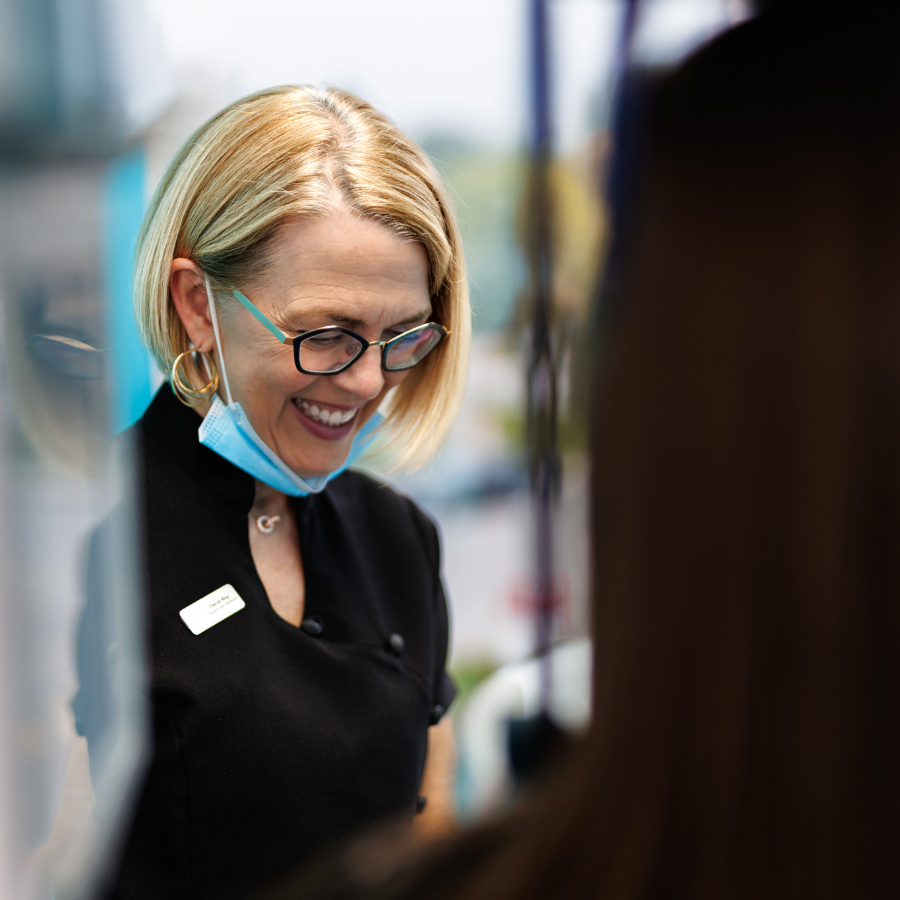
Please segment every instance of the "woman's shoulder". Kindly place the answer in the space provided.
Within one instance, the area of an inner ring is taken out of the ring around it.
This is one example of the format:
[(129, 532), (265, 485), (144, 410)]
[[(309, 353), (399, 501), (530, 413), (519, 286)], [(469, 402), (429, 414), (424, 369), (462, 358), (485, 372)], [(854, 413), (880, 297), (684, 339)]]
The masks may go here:
[(387, 481), (367, 472), (356, 469), (350, 469), (340, 474), (329, 483), (329, 489), (349, 501), (369, 506), (397, 511), (404, 510), (409, 514), (432, 522), (430, 516), (412, 499)]
[(200, 442), (198, 433), (202, 420), (195, 409), (184, 406), (175, 396), (169, 384), (163, 384), (142, 417), (123, 437), (130, 439), (138, 460), (138, 491), (141, 497), (146, 518), (183, 516), (200, 507), (218, 508), (223, 504), (246, 513), (254, 499), (254, 478)]
[(414, 531), (431, 548), (437, 553), (438, 541), (438, 528), (433, 518), (412, 499), (385, 481), (371, 474), (354, 469), (346, 471), (329, 483), (328, 490), (335, 502), (350, 511), (360, 521), (364, 521), (371, 528), (384, 529), (394, 533)]

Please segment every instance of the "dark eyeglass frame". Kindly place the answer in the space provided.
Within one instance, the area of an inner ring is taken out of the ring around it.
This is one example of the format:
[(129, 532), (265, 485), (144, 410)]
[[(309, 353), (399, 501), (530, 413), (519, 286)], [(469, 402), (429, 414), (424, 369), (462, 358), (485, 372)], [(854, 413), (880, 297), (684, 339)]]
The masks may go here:
[[(341, 326), (327, 326), (309, 331), (304, 331), (292, 336), (285, 333), (263, 313), (239, 290), (233, 289), (232, 294), (253, 316), (283, 344), (292, 344), (295, 365), (300, 373), (314, 375), (334, 375), (344, 371), (358, 361), (365, 352), (372, 347), (382, 347), (381, 364), (383, 370), (391, 372), (402, 371), (415, 367), (431, 354), (452, 332), (437, 323), (425, 323), (386, 341), (369, 341), (354, 332)], [(304, 341), (322, 334), (338, 332), (349, 336), (359, 342), (361, 348), (358, 353), (343, 366), (326, 372), (314, 371), (303, 368), (300, 362), (300, 349)], [(424, 329), (433, 329), (440, 335), (440, 340), (432, 346), (424, 356), (409, 365), (390, 367), (386, 365), (387, 355), (393, 345)]]

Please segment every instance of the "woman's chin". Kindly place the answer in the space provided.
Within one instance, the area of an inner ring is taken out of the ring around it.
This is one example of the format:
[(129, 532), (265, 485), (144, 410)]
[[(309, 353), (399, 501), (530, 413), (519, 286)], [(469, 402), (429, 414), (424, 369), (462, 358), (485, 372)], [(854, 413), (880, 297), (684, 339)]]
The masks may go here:
[(296, 465), (291, 461), (285, 460), (289, 467), (300, 477), (304, 479), (312, 479), (329, 475), (341, 468), (346, 462), (349, 452), (336, 454), (328, 459), (311, 459), (296, 460)]
[[(287, 449), (294, 448), (300, 452), (292, 453), (285, 453), (281, 458), (290, 469), (303, 479), (320, 477), (331, 474), (345, 464), (350, 452), (355, 429), (353, 422), (339, 429), (332, 429), (317, 423), (307, 422), (303, 423), (306, 427), (298, 432), (292, 428), (290, 432), (282, 435), (282, 439), (275, 444)], [(319, 431), (324, 432), (325, 438), (321, 435)]]

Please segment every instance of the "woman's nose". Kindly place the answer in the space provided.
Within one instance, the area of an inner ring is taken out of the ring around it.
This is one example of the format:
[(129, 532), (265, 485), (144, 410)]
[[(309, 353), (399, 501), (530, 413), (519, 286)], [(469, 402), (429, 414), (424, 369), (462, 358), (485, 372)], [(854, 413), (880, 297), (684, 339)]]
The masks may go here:
[(331, 377), (338, 387), (356, 395), (361, 399), (368, 400), (375, 398), (380, 393), (384, 386), (384, 373), (381, 366), (382, 354), (380, 347), (370, 347), (347, 369)]

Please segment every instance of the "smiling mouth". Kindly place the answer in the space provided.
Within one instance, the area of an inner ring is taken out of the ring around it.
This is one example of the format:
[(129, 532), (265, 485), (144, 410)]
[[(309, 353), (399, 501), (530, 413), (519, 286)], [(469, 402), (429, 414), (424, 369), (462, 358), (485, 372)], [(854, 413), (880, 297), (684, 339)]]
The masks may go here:
[(336, 410), (331, 410), (321, 407), (302, 399), (296, 399), (294, 402), (304, 414), (321, 424), (331, 427), (337, 427), (345, 425), (355, 417), (359, 410), (358, 408), (344, 411)]

